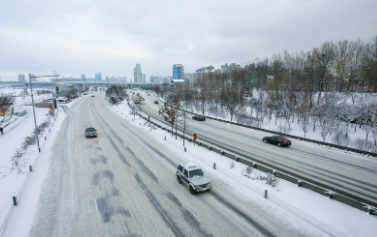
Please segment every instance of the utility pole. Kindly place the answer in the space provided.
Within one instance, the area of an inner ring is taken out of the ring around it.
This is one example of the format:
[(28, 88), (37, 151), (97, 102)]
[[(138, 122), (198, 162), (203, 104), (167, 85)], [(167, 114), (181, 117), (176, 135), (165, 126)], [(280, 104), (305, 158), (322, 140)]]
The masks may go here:
[(39, 137), (37, 125), (36, 118), (34, 102), (33, 93), (32, 82), (31, 77), (32, 79), (32, 75), (29, 73), (30, 86), (31, 92), (32, 103), (34, 119), (35, 129), (35, 134), (37, 142), (38, 150), (40, 153), (41, 151), (41, 150), (39, 142)]
[[(185, 137), (186, 123), (186, 112), (187, 111), (183, 110), (183, 123), (184, 121), (183, 126), (183, 146), (185, 146)], [(183, 104), (182, 108), (184, 109), (185, 107)]]

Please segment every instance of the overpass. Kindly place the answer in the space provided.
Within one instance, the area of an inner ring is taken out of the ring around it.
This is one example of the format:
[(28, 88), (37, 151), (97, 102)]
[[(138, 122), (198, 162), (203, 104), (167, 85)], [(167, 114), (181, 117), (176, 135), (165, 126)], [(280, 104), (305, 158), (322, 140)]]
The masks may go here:
[[(47, 81), (40, 81), (32, 82), (33, 86), (38, 87), (38, 86), (43, 87), (53, 86), (61, 84), (71, 85), (75, 85), (84, 84), (90, 86), (94, 86), (107, 87), (111, 85), (122, 85), (129, 89), (136, 88), (150, 89), (155, 85), (161, 85), (163, 84), (151, 83), (138, 83), (118, 82), (96, 81), (86, 81), (75, 79), (56, 79), (58, 80), (53, 80), (49, 82)], [(14, 81), (2, 81), (4, 82), (0, 82), (0, 86), (7, 86), (22, 87), (24, 86), (24, 82)], [(28, 87), (30, 86), (28, 81), (25, 81), (26, 86)]]

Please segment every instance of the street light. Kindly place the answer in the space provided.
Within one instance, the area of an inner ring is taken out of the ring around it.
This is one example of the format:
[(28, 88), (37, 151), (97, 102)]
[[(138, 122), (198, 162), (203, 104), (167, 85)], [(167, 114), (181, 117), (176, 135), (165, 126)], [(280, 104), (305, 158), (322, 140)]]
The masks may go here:
[(29, 77), (30, 83), (31, 94), (33, 110), (34, 119), (35, 127), (35, 133), (37, 141), (38, 149), (40, 153), (41, 151), (41, 150), (39, 142), (39, 137), (37, 126), (35, 110), (33, 95), (32, 84), (32, 78), (52, 77), (57, 77), (60, 75), (39, 75), (37, 76), (33, 74), (29, 73)]

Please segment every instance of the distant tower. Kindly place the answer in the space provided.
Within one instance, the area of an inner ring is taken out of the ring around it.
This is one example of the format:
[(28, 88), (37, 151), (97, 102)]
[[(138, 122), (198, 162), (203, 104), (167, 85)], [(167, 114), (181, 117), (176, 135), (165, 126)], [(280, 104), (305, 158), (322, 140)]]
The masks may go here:
[(136, 64), (136, 67), (134, 69), (134, 81), (135, 83), (139, 83), (142, 82), (142, 73), (141, 64)]
[(18, 81), (22, 83), (23, 87), (23, 92), (24, 94), (28, 94), (27, 88), (26, 86), (25, 75), (23, 74), (19, 74), (18, 79)]
[(102, 76), (100, 71), (99, 73), (95, 74), (95, 81), (101, 81), (102, 80)]
[(173, 65), (173, 79), (183, 79), (184, 73), (184, 69), (183, 65), (179, 64), (175, 64), (177, 65)]
[(18, 77), (18, 81), (21, 82), (25, 82), (25, 75), (23, 74), (19, 74)]
[(142, 74), (142, 82), (145, 83), (146, 83), (146, 74)]

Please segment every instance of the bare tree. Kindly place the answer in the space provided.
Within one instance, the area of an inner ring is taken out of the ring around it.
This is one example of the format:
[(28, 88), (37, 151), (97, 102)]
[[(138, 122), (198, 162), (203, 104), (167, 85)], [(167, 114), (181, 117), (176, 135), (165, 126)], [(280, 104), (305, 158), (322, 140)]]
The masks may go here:
[(317, 104), (319, 105), (322, 93), (322, 92), (327, 91), (329, 82), (330, 80), (330, 67), (332, 63), (333, 56), (334, 54), (332, 44), (328, 42), (326, 42), (319, 48), (314, 48), (312, 51), (312, 57), (314, 64), (314, 70), (315, 88), (318, 94), (318, 100)]
[(172, 135), (174, 131), (173, 129), (176, 121), (176, 116), (178, 104), (178, 101), (174, 100), (172, 104), (164, 103), (164, 107), (160, 108), (158, 112), (160, 116), (162, 116), (165, 121), (171, 125)]
[(140, 95), (142, 94), (137, 93), (133, 100), (135, 105), (136, 105), (139, 110), (139, 114), (141, 117), (141, 109), (142, 105), (145, 105), (145, 99)]
[(2, 114), (4, 118), (5, 116), (5, 115), (13, 105), (15, 100), (14, 99), (11, 95), (1, 95), (0, 98), (0, 114)]

